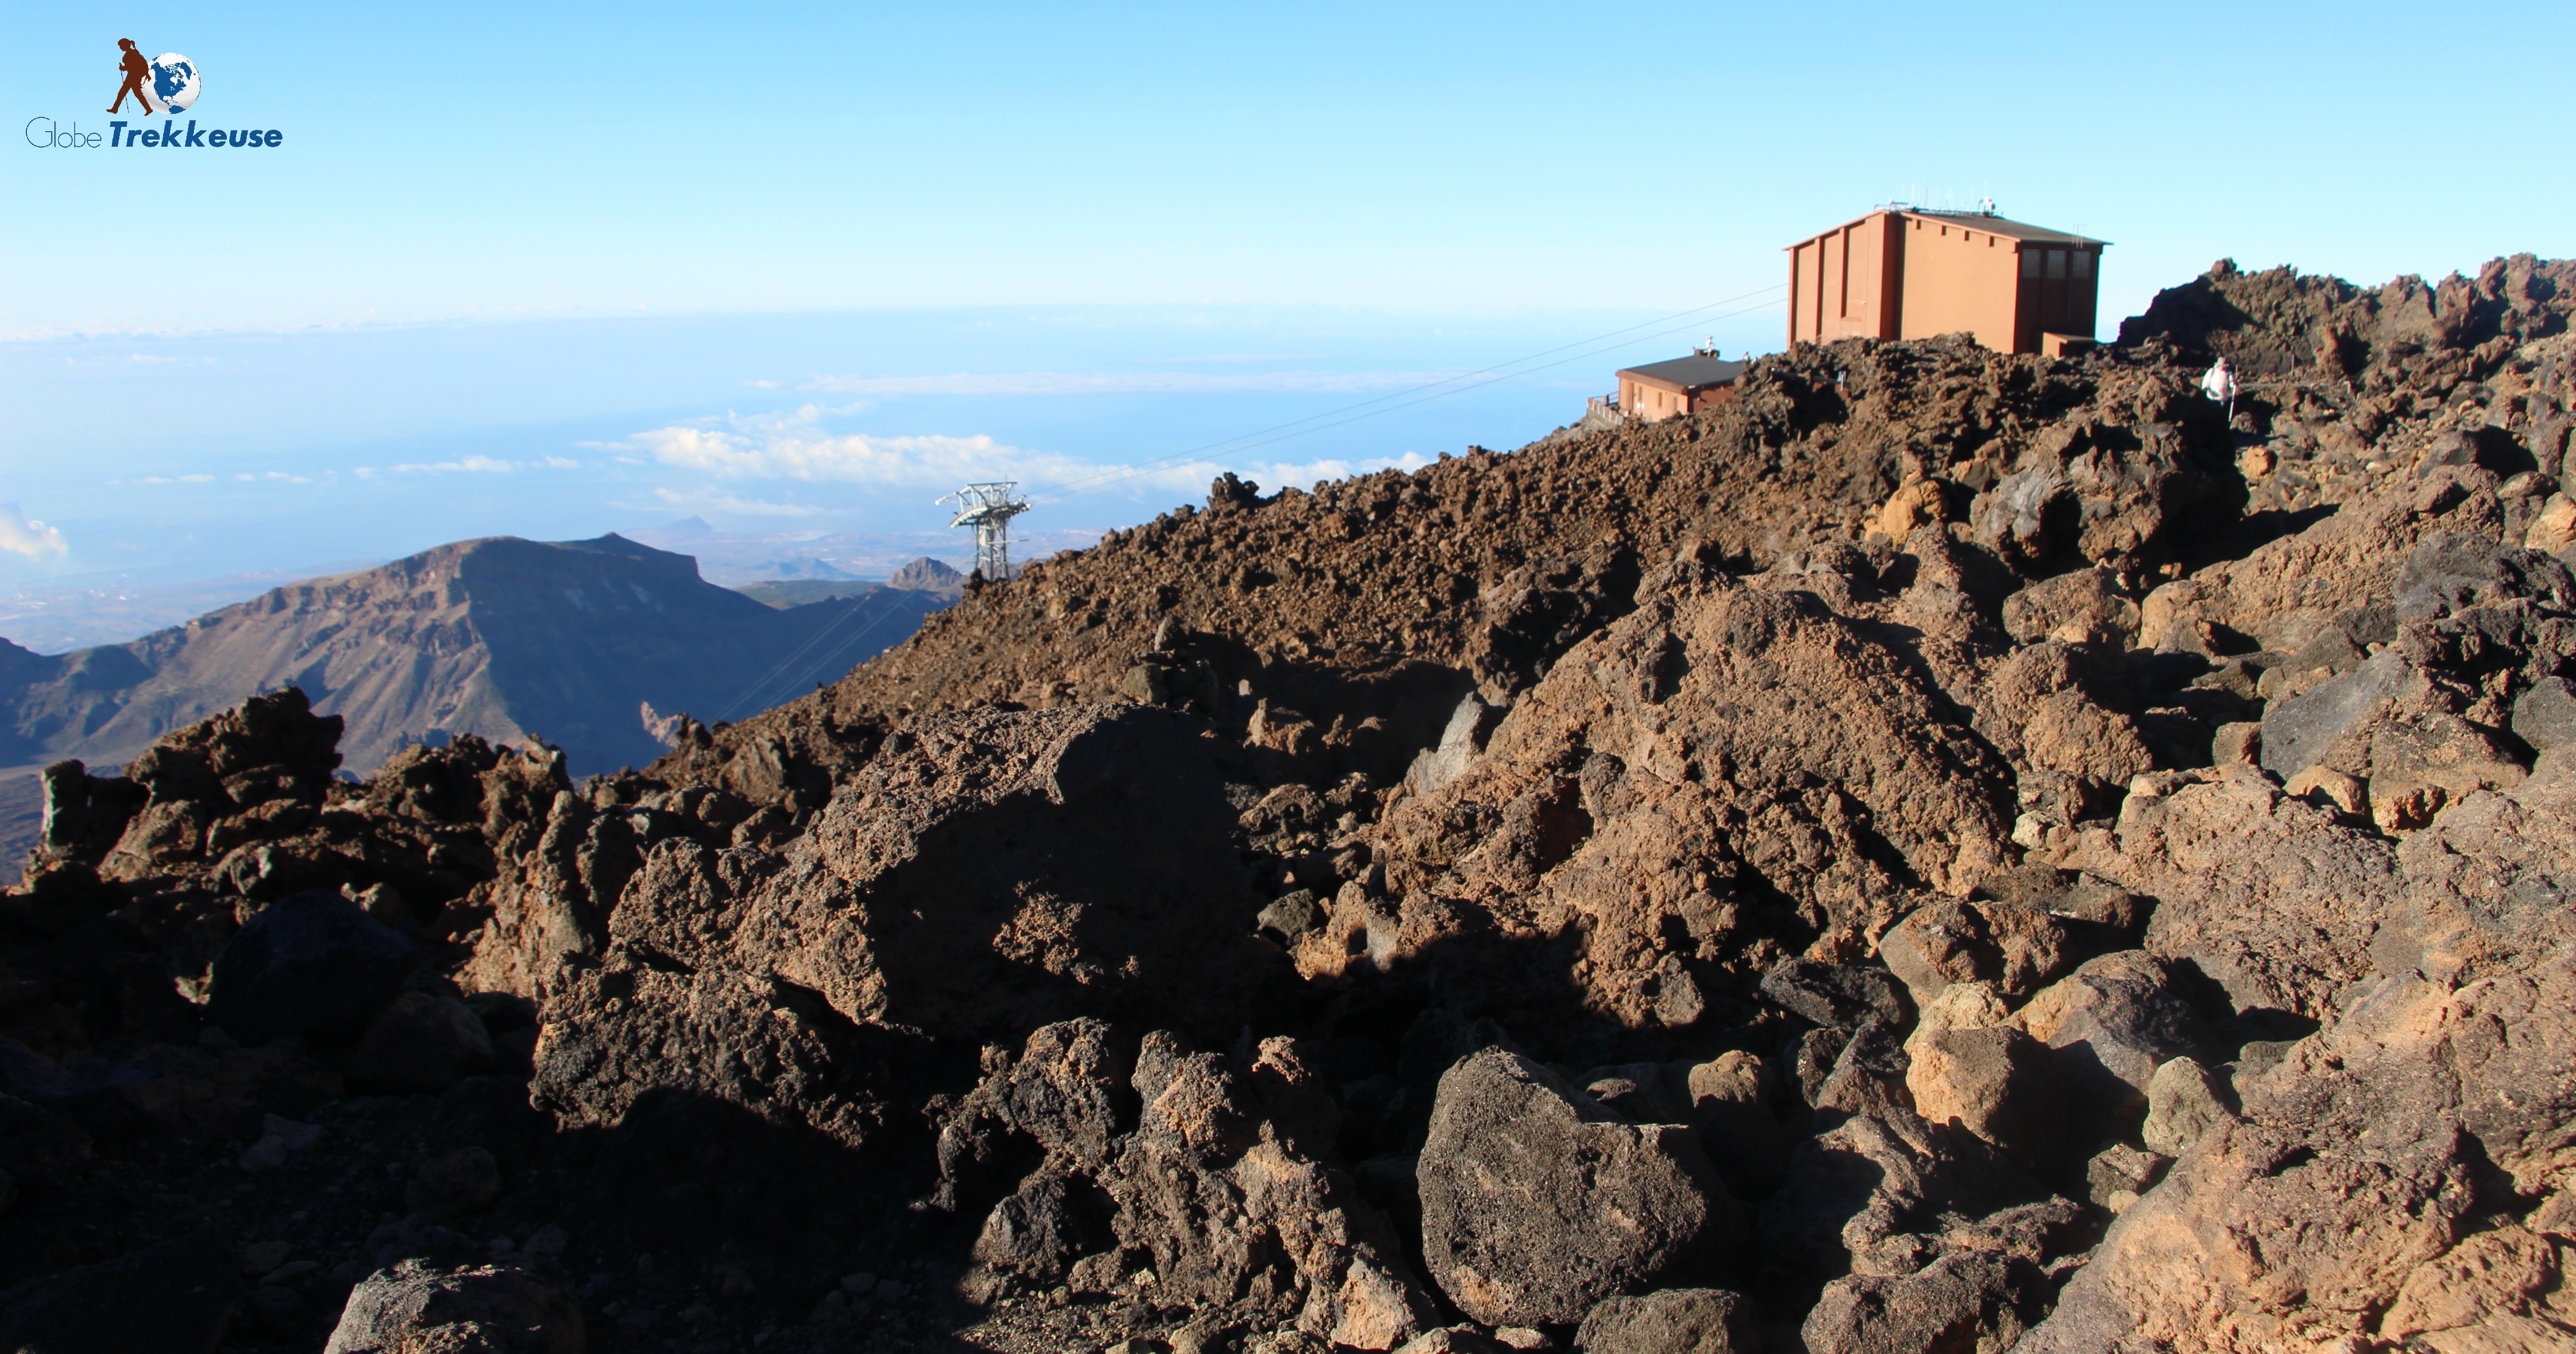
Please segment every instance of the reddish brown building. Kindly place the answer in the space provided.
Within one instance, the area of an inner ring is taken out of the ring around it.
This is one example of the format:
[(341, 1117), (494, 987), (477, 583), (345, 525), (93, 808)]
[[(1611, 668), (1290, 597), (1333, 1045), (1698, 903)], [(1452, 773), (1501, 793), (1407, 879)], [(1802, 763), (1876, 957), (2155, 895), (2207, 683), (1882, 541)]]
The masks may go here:
[(1618, 407), (1629, 416), (1651, 422), (1713, 407), (1735, 397), (1735, 383), (1745, 369), (1746, 362), (1721, 360), (1714, 351), (1704, 350), (1687, 357), (1616, 372)]
[(2106, 242), (1987, 214), (1894, 207), (1879, 210), (1791, 246), (1788, 341), (1824, 342), (1849, 337), (1912, 339), (1965, 331), (1985, 346), (2008, 352), (2055, 352), (2090, 342), (2095, 330), (2100, 254)]

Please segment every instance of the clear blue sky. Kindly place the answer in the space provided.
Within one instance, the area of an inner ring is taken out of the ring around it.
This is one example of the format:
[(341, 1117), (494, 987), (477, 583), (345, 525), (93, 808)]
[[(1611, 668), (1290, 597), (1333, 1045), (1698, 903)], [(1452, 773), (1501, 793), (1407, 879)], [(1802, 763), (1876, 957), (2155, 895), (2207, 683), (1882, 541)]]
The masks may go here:
[(195, 57), (208, 73), (201, 121), (283, 129), (287, 145), (261, 156), (35, 153), (19, 144), (2, 160), (11, 332), (251, 327), (452, 316), (976, 303), (1230, 301), (1673, 308), (1775, 281), (1781, 243), (1899, 193), (1997, 198), (2007, 213), (2112, 239), (2111, 289), (2132, 300), (2225, 254), (2371, 278), (2468, 266), (2504, 250), (2570, 248), (2567, 52), (2576, 48), (2571, 6), (2539, 3), (1873, 4), (1839, 5), (856, 5), (11, 5), (0, 56), (9, 114), (105, 121), (118, 36)]
[[(1140, 460), (1400, 387), (1410, 373), (1458, 371), (1779, 283), (1782, 243), (1896, 196), (1961, 205), (1990, 193), (2008, 215), (2105, 237), (2104, 326), (2221, 256), (2376, 280), (2444, 272), (2511, 251), (2576, 253), (2576, 177), (2569, 173), (2571, 6), (2475, 4), (1344, 6), (11, 5), (0, 25), (0, 391), (0, 567), (104, 565), (246, 519), (277, 525), (187, 557), (200, 570), (392, 554), (485, 529), (567, 534), (649, 519), (667, 501), (762, 503), (865, 529), (922, 497), (889, 460), (983, 436), (1041, 466)], [(1379, 461), (1531, 435), (1571, 416), (1614, 363), (1680, 351), (1666, 334), (1566, 370), (1261, 454), (1306, 464)], [(200, 124), (283, 131), (276, 150), (35, 150), (20, 135), (29, 118), (104, 129), (119, 36), (201, 65)], [(1062, 525), (1112, 526), (1184, 496), (1159, 482)], [(1708, 324), (1727, 348), (1777, 345), (1776, 309)], [(190, 472), (245, 487), (183, 501), (136, 488)], [(474, 473), (355, 474), (481, 458), (514, 467), (452, 492)], [(732, 459), (674, 449), (674, 427), (724, 432)], [(1059, 377), (1125, 375), (1115, 411)], [(1176, 392), (1169, 375), (1212, 369), (1244, 379)], [(70, 543), (50, 553), (19, 519), (49, 519)], [(934, 392), (887, 381), (969, 375)]]

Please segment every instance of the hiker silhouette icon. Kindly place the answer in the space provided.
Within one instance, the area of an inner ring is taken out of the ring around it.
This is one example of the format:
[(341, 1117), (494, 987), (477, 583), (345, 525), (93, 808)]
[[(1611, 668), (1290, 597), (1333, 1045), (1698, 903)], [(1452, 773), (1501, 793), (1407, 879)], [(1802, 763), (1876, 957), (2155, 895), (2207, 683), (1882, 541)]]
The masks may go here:
[(121, 49), (120, 66), (124, 79), (115, 99), (107, 111), (119, 112), (128, 93), (135, 97), (146, 115), (154, 112), (148, 96), (148, 84), (152, 76), (151, 64), (141, 53), (132, 39), (118, 39), (118, 45)]

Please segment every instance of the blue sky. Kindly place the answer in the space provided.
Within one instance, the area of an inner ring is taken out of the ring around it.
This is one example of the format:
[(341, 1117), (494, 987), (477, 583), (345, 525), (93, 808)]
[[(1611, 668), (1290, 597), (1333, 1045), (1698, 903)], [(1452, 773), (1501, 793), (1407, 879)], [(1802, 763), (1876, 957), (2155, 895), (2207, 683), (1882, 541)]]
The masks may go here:
[(1678, 352), (1706, 332), (1730, 350), (1777, 345), (1780, 244), (1894, 197), (1960, 205), (1990, 193), (2009, 215), (2105, 237), (2104, 326), (2222, 256), (2376, 280), (2469, 267), (2502, 252), (2576, 253), (2563, 62), (2576, 28), (2563, 4), (1861, 5), (1837, 6), (662, 6), (12, 6), (0, 20), (0, 113), (104, 130), (119, 36), (197, 61), (206, 91), (189, 116), (210, 127), (280, 129), (283, 145), (257, 151), (0, 149), (0, 504), (0, 580), (146, 567), (174, 576), (396, 555), (463, 534), (583, 535), (695, 509), (737, 530), (787, 519), (853, 532), (918, 527), (924, 486), (956, 469), (1046, 476), (1152, 459), (1734, 296), (1752, 301), (1585, 350), (1580, 361), (1272, 446), (1220, 451), (1060, 507), (1059, 528), (1116, 526), (1182, 500), (1216, 463), (1300, 474), (1515, 442), (1572, 418), (1615, 365)]

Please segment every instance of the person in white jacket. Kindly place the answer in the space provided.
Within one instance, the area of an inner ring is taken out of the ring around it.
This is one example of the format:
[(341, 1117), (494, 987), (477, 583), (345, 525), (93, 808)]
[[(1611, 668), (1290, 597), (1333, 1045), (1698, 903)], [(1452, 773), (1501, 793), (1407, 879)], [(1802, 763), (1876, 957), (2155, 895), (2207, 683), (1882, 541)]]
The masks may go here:
[(2204, 375), (2200, 384), (2202, 391), (2210, 398), (2226, 407), (2228, 417), (2232, 420), (2234, 399), (2238, 392), (2238, 383), (2227, 360), (2222, 356)]

